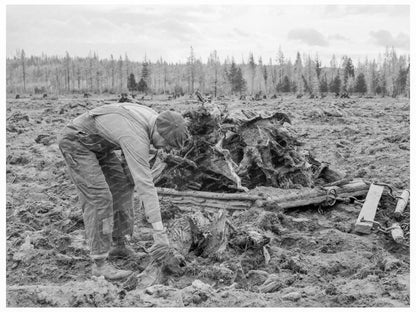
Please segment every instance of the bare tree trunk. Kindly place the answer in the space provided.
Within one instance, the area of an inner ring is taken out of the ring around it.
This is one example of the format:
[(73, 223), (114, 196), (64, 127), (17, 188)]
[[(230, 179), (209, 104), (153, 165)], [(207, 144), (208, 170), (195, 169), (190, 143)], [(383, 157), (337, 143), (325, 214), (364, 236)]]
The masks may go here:
[(56, 86), (56, 90), (59, 95), (60, 92), (60, 77), (59, 72), (57, 67), (55, 67), (55, 72)]
[(112, 54), (111, 57), (111, 90), (114, 91), (115, 83), (115, 62)]
[(164, 75), (163, 87), (163, 91), (164, 95), (166, 93), (167, 81), (167, 67), (165, 63), (164, 65), (164, 69), (163, 67)]
[(82, 89), (81, 88), (81, 73), (79, 65), (77, 65), (77, 82), (78, 90)]
[(23, 92), (26, 92), (26, 75), (25, 58), (25, 54), (24, 50), (22, 50), (21, 55), (22, 70), (23, 86)]
[(215, 65), (216, 67), (215, 66), (215, 71), (214, 76), (215, 74), (214, 87), (214, 98), (218, 97), (217, 96), (217, 88), (218, 78), (218, 74), (217, 65)]
[(67, 90), (69, 93), (70, 89), (70, 57), (68, 51), (66, 54), (66, 61), (65, 59), (66, 65), (66, 84)]
[(93, 73), (92, 75), (93, 67), (93, 60), (91, 56), (89, 56), (89, 64), (88, 73), (89, 87), (89, 91), (92, 92), (93, 90)]
[(71, 78), (72, 89), (74, 90), (75, 88), (75, 82), (76, 78), (75, 77), (75, 64), (74, 60), (71, 60), (72, 73)]
[(123, 61), (121, 57), (121, 55), (118, 62), (119, 81), (119, 92), (122, 92), (123, 86)]

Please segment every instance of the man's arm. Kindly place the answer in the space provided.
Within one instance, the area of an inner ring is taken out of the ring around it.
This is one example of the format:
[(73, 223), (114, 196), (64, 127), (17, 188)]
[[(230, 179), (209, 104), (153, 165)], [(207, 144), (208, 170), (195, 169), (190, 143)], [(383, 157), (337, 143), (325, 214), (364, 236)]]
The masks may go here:
[(158, 197), (156, 189), (153, 182), (153, 178), (148, 160), (149, 156), (149, 147), (150, 143), (144, 139), (137, 136), (135, 137), (123, 137), (120, 142), (120, 146), (122, 149), (135, 184), (139, 196), (143, 203), (147, 220), (151, 224), (157, 223), (155, 226), (159, 229), (162, 222)]

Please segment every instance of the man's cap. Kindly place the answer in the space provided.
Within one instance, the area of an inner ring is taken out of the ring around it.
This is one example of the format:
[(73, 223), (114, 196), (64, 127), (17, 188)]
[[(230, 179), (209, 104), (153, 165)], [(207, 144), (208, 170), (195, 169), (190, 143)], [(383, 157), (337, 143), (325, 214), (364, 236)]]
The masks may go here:
[(181, 149), (189, 135), (185, 120), (182, 115), (177, 112), (173, 111), (164, 111), (157, 116), (156, 123), (157, 131), (167, 142), (171, 146), (178, 149)]

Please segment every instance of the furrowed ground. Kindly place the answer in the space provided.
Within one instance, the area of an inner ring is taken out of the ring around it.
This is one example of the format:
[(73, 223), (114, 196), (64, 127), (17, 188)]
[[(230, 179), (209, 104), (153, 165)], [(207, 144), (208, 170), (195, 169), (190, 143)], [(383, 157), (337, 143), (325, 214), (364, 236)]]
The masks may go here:
[[(56, 134), (70, 120), (88, 109), (117, 101), (116, 96), (99, 96), (88, 99), (74, 96), (47, 99), (35, 98), (7, 99), (7, 162), (6, 166), (7, 186), (6, 200), (7, 206), (7, 306), (256, 306), (283, 307), (300, 306), (379, 306), (383, 307), (410, 306), (409, 208), (400, 223), (405, 235), (405, 242), (402, 246), (394, 242), (389, 234), (375, 231), (368, 235), (359, 235), (352, 230), (361, 208), (359, 204), (339, 204), (322, 210), (312, 207), (284, 212), (269, 211), (278, 228), (269, 245), (270, 258), (266, 262), (263, 254), (243, 253), (238, 257), (220, 261), (198, 257), (190, 258), (182, 276), (172, 276), (162, 285), (156, 285), (146, 289), (124, 289), (122, 283), (110, 283), (100, 278), (90, 278), (91, 264), (83, 237), (82, 213), (76, 204), (77, 200), (75, 189), (66, 172), (65, 165), (56, 142)], [(292, 126), (303, 146), (318, 160), (346, 173), (350, 176), (390, 185), (396, 197), (410, 186), (410, 131), (409, 100), (404, 98), (298, 99), (290, 96), (271, 100), (256, 101), (222, 100), (217, 102), (227, 105), (230, 111), (244, 109), (259, 111), (286, 113), (292, 120)], [(138, 259), (114, 262), (116, 266), (132, 269), (139, 272), (145, 268), (149, 259), (143, 248), (152, 244), (149, 226), (144, 224), (138, 211), (135, 231), (130, 244), (139, 254)], [(160, 99), (141, 101), (157, 111), (171, 108), (183, 112), (200, 104), (184, 98), (171, 101)], [(396, 201), (386, 191), (381, 199), (375, 219), (386, 228), (392, 223)], [(265, 213), (258, 208), (232, 214), (229, 218), (238, 225), (260, 217)], [(173, 223), (180, 213), (173, 217), (165, 212), (172, 208), (172, 204), (162, 198), (162, 212), (167, 224)]]

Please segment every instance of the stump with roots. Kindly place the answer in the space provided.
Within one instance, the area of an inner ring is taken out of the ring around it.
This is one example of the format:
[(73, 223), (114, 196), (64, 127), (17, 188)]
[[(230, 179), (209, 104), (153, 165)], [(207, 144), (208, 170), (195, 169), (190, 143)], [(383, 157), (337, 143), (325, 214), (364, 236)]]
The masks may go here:
[(327, 164), (323, 170), (324, 164), (316, 160), (308, 153), (300, 149), (301, 143), (297, 140), (296, 133), (287, 114), (278, 112), (264, 116), (248, 111), (243, 111), (238, 114), (228, 114), (226, 108), (213, 105), (204, 105), (194, 110), (189, 111), (183, 115), (190, 121), (188, 126), (191, 138), (183, 149), (176, 155), (159, 153), (158, 157), (153, 166), (154, 179), (156, 186), (181, 190), (198, 190), (214, 192), (228, 192), (247, 191), (258, 186), (269, 186), (279, 188), (312, 187), (320, 181), (332, 182), (343, 177), (341, 173), (329, 169)]

